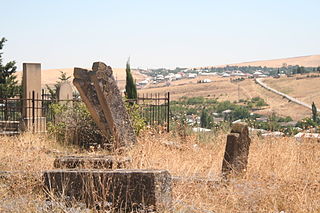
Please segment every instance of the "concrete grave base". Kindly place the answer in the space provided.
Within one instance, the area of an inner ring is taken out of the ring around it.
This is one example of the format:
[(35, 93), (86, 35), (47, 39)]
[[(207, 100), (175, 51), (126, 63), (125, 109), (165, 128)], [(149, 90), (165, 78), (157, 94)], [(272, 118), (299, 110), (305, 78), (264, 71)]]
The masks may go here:
[(89, 208), (97, 208), (114, 212), (122, 212), (139, 211), (148, 212), (152, 211), (161, 212), (165, 210), (169, 213), (172, 206), (171, 177), (168, 171), (162, 170), (53, 170), (51, 171), (45, 171), (43, 176), (46, 192), (52, 196), (56, 196), (60, 198), (75, 201), (85, 202)]
[(63, 168), (72, 169), (77, 168), (96, 169), (118, 169), (125, 168), (129, 165), (131, 161), (130, 158), (119, 157), (111, 156), (106, 156), (100, 155), (102, 156), (64, 156), (56, 158), (54, 162), (54, 167), (57, 168)]

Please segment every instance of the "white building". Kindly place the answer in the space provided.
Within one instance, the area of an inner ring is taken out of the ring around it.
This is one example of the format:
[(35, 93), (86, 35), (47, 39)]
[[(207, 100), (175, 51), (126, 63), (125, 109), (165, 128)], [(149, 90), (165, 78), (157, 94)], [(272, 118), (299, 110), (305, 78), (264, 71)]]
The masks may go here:
[(230, 77), (231, 75), (227, 73), (223, 73), (222, 77)]
[(182, 75), (180, 74), (175, 74), (175, 77), (177, 80), (182, 79)]
[(191, 73), (188, 75), (188, 78), (196, 78), (197, 76), (197, 74)]

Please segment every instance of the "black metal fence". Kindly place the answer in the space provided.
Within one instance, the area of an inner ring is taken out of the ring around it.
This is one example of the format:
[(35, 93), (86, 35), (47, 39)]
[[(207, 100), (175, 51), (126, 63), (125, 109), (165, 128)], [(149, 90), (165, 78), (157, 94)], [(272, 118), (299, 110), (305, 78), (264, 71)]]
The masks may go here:
[(43, 90), (42, 94), (38, 94), (33, 91), (28, 94), (27, 98), (22, 98), (18, 96), (11, 98), (4, 96), (0, 96), (0, 133), (9, 135), (18, 133), (22, 130), (29, 130), (33, 132), (46, 132), (46, 123), (53, 120), (53, 113), (50, 107), (50, 105), (56, 102), (56, 100), (51, 100), (45, 95)]
[(156, 93), (158, 94), (143, 94), (138, 95), (136, 102), (139, 106), (141, 111), (141, 115), (149, 126), (163, 126), (166, 128), (167, 132), (169, 132), (170, 126), (170, 92), (163, 94)]
[[(45, 132), (47, 122), (55, 122), (55, 117), (52, 105), (58, 103), (57, 99), (48, 94), (43, 90), (41, 94), (33, 92), (28, 95), (28, 98), (14, 97), (15, 98), (0, 97), (0, 133), (5, 134), (18, 133), (22, 130), (27, 130), (34, 132)], [(164, 126), (169, 133), (170, 121), (169, 113), (170, 109), (170, 94), (167, 93), (162, 95), (158, 94), (145, 94), (139, 95), (137, 99), (133, 101), (139, 105), (140, 114), (148, 125), (153, 126)], [(79, 102), (81, 100), (75, 99), (73, 101)], [(61, 101), (69, 101), (71, 100), (58, 100)]]

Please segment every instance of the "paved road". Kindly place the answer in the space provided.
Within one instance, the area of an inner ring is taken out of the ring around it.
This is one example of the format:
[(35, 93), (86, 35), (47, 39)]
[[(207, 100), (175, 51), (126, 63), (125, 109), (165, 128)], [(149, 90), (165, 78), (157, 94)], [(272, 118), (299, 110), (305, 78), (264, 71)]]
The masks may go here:
[(258, 78), (256, 79), (255, 80), (256, 84), (257, 83), (266, 89), (270, 91), (287, 99), (288, 99), (288, 100), (305, 107), (311, 110), (312, 108), (311, 106), (306, 103), (305, 103), (294, 98), (288, 95), (274, 89), (270, 87), (264, 83), (263, 84), (262, 79)]

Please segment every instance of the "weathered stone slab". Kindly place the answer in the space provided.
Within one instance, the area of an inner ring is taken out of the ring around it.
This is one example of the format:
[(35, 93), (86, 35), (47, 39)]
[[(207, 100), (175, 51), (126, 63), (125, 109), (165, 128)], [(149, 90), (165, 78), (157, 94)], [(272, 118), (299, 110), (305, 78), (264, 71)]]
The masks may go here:
[(110, 66), (108, 66), (101, 62), (95, 62), (91, 71), (79, 68), (74, 68), (74, 84), (80, 92), (81, 97), (85, 103), (98, 126), (108, 138), (112, 138), (114, 141), (114, 148), (118, 148), (134, 144), (136, 141), (136, 137), (130, 121), (129, 116), (126, 110), (119, 90), (112, 74), (112, 70)]
[(171, 176), (167, 171), (161, 170), (74, 170), (54, 170), (44, 172), (44, 176), (45, 190), (52, 195), (75, 201), (85, 202), (88, 207), (93, 208), (98, 208), (115, 212), (127, 212), (139, 210), (146, 212), (152, 211), (163, 212), (165, 209), (170, 211), (172, 204)]
[(71, 83), (67, 81), (61, 83), (58, 89), (58, 99), (60, 104), (66, 104), (71, 107), (72, 107), (73, 91)]
[(230, 173), (233, 172), (237, 174), (246, 171), (248, 161), (249, 149), (251, 141), (249, 137), (248, 125), (246, 123), (240, 122), (232, 125), (232, 129), (230, 134), (228, 134), (225, 152), (222, 167), (222, 172), (225, 176), (226, 175)]
[(84, 169), (82, 168), (91, 169), (117, 169), (126, 168), (130, 163), (131, 162), (129, 158), (110, 156), (62, 156), (57, 158), (56, 158), (54, 162), (54, 167), (57, 168), (63, 168), (72, 169), (77, 168)]
[(74, 68), (74, 78), (73, 83), (76, 87), (79, 92), (81, 97), (83, 101), (87, 107), (93, 119), (103, 134), (109, 139), (112, 137), (111, 130), (109, 129), (109, 125), (103, 113), (102, 108), (98, 99), (97, 94), (93, 85), (89, 79), (90, 79), (88, 72), (89, 71), (84, 69), (78, 68)]

